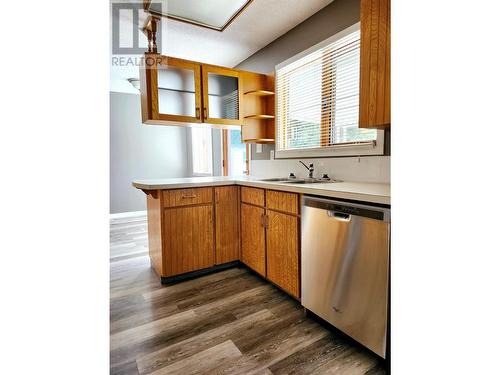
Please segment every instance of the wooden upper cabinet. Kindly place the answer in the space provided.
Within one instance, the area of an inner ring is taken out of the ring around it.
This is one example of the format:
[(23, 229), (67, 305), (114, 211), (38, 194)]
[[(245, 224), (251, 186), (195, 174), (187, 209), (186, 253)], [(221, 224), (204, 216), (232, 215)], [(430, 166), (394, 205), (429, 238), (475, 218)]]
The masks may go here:
[(216, 240), (215, 263), (220, 264), (231, 262), (239, 259), (239, 211), (238, 186), (223, 186), (221, 187), (215, 187), (215, 236)]
[(242, 82), (243, 99), (242, 100), (243, 124), (241, 132), (243, 142), (267, 144), (266, 143), (275, 143), (275, 86), (274, 75), (268, 75), (249, 72), (241, 72)]
[(242, 121), (240, 106), (242, 101), (242, 97), (240, 77), (240, 72), (236, 70), (203, 64), (202, 69), (203, 105), (203, 122), (214, 124), (241, 125)]
[(299, 221), (298, 217), (268, 210), (266, 219), (267, 233), (267, 250), (266, 254), (267, 268), (267, 278), (271, 281), (285, 290), (295, 297), (299, 298), (299, 229)]
[(254, 73), (165, 56), (154, 53), (145, 53), (144, 64), (140, 71), (140, 82), (142, 122), (146, 124), (158, 125), (187, 126), (194, 124), (203, 123), (210, 127), (227, 128), (241, 127), (243, 142), (260, 143), (274, 143), (274, 76)]
[(361, 12), (360, 19), (361, 29), (360, 66), (360, 107), (359, 128), (389, 128), (391, 120), (390, 109), (391, 90), (390, 85), (391, 81), (390, 76), (390, 0), (361, 0)]
[(164, 122), (177, 122), (200, 123), (202, 107), (201, 88), (201, 65), (195, 62), (164, 56), (152, 54), (147, 54), (145, 58), (145, 68), (141, 70), (141, 102), (143, 123), (160, 124)]

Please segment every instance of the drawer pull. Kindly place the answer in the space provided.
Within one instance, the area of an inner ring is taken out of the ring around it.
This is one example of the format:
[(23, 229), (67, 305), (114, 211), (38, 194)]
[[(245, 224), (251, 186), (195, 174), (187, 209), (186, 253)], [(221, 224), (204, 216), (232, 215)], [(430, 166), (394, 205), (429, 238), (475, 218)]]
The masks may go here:
[(184, 195), (183, 194), (182, 199), (190, 199), (198, 197), (195, 195), (188, 195), (190, 196), (186, 195)]

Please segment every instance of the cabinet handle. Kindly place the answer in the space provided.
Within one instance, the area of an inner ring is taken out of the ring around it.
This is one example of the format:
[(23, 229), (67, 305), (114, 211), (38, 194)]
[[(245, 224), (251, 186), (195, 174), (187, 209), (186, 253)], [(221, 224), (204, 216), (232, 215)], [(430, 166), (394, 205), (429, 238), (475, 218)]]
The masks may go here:
[(198, 107), (196, 107), (196, 118), (199, 119), (200, 119), (200, 108)]
[(195, 198), (198, 196), (194, 195), (188, 195), (190, 196), (186, 195), (184, 195), (183, 194), (182, 199), (188, 199)]
[(204, 108), (204, 119), (205, 119), (209, 118), (207, 116), (207, 108)]
[(260, 217), (261, 225), (261, 226), (265, 227), (264, 219), (265, 215), (263, 214), (261, 214), (261, 219)]

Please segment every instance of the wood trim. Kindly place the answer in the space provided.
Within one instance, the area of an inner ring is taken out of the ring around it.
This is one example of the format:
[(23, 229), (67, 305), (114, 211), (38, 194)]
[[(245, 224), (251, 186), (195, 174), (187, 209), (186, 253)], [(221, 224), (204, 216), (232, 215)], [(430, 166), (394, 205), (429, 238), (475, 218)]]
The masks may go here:
[(253, 0), (248, 0), (221, 28), (216, 27), (191, 20), (186, 19), (157, 12), (150, 10), (149, 7), (151, 0), (144, 0), (144, 10), (149, 13), (155, 15), (165, 18), (170, 19), (192, 25), (201, 27), (216, 31), (223, 32), (242, 12), (251, 4)]
[(360, 11), (361, 34), (360, 45), (360, 95), (359, 128), (390, 128), (390, 19), (390, 0), (361, 0)]
[(162, 223), (163, 223), (162, 214), (161, 199), (158, 199), (158, 194), (154, 198), (152, 194), (148, 194), (146, 198), (147, 202), (148, 239), (148, 251), (152, 267), (159, 276), (163, 276), (163, 248)]
[[(245, 174), (248, 175), (250, 175), (250, 168), (251, 152), (251, 148), (249, 143), (246, 143), (246, 155), (245, 162), (246, 170)], [(243, 140), (242, 141), (243, 143)]]
[(228, 169), (229, 165), (228, 154), (229, 156), (228, 130), (223, 128), (222, 133), (222, 146), (223, 144), (222, 151), (222, 156), (223, 172), (223, 176), (228, 176)]

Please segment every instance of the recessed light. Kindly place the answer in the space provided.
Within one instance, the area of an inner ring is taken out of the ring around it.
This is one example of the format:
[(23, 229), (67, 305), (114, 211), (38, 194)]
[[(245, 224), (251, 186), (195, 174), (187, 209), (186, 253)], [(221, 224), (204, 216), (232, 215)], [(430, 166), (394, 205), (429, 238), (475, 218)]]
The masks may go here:
[(156, 0), (145, 3), (145, 9), (153, 14), (212, 29), (222, 31), (250, 4), (252, 0)]

